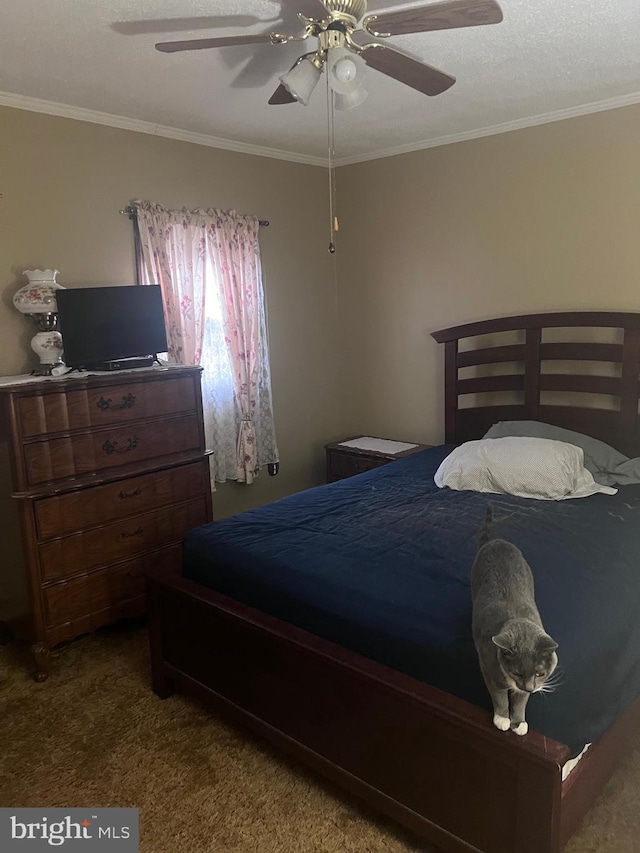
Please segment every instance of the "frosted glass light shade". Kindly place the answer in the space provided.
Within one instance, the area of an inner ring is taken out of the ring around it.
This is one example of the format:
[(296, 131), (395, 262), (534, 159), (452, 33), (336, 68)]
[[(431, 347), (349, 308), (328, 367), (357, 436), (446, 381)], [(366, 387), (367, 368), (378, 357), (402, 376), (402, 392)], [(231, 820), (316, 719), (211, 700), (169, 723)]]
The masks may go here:
[(334, 103), (336, 110), (345, 111), (361, 105), (365, 101), (368, 96), (368, 91), (362, 87), (352, 93), (342, 94), (334, 92)]
[(327, 61), (327, 72), (329, 79), (329, 84), (335, 93), (343, 95), (355, 93), (362, 88), (362, 83), (366, 70), (366, 63), (362, 57), (344, 47), (330, 49)]
[(280, 77), (280, 81), (295, 99), (304, 105), (308, 105), (311, 95), (321, 76), (321, 70), (309, 58), (304, 58), (298, 63), (286, 74)]
[(349, 83), (354, 80), (357, 75), (357, 66), (351, 57), (340, 57), (333, 67), (333, 72), (337, 80), (341, 83)]

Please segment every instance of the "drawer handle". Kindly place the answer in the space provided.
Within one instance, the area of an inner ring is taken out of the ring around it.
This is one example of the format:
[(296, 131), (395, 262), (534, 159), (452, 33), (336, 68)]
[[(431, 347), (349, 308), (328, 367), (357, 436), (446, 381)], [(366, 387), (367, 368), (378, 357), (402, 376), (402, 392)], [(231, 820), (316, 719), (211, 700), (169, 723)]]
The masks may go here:
[(119, 447), (117, 441), (106, 440), (102, 446), (102, 448), (107, 455), (112, 455), (113, 453), (124, 454), (136, 448), (141, 440), (135, 435), (128, 439), (126, 446)]
[(119, 499), (123, 500), (139, 496), (143, 493), (141, 488), (137, 488), (133, 491), (129, 492), (120, 491), (119, 495)]
[(141, 535), (143, 532), (143, 528), (139, 527), (135, 530), (130, 532), (128, 531), (122, 531), (119, 536), (120, 539), (126, 539)]
[(134, 407), (137, 397), (130, 393), (122, 397), (122, 402), (119, 404), (113, 404), (112, 398), (107, 398), (101, 397), (96, 404), (101, 411), (130, 409)]

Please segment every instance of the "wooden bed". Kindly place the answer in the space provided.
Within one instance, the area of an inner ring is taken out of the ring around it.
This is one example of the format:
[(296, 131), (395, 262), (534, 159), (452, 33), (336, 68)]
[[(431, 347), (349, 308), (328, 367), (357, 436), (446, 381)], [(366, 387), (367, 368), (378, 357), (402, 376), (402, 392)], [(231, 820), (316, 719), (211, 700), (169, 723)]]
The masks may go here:
[[(180, 577), (155, 575), (148, 580), (153, 689), (162, 698), (177, 689), (203, 699), (215, 709), (240, 722), (445, 851), (452, 853), (559, 853), (615, 767), (640, 722), (640, 701), (633, 705), (588, 751), (563, 783), (560, 768), (571, 757), (568, 747), (532, 732), (523, 738), (494, 729), (489, 712)], [(536, 419), (592, 435), (633, 456), (640, 454), (638, 399), (640, 364), (640, 313), (581, 312), (530, 315), (484, 321), (432, 333), (436, 341), (445, 344), (446, 442), (458, 442), (479, 438), (498, 420)], [(547, 329), (568, 328), (617, 329), (615, 342), (592, 342), (594, 333), (586, 332), (586, 342), (546, 340)], [(543, 392), (570, 392), (605, 395), (611, 408), (595, 408), (588, 405), (548, 405)], [(610, 375), (586, 375), (582, 372), (544, 372), (549, 362), (610, 362)], [(506, 405), (460, 407), (460, 396), (475, 403), (473, 395), (512, 391), (521, 398)], [(459, 378), (461, 367), (519, 363), (514, 374)], [(476, 349), (461, 348), (459, 341), (492, 335)], [(517, 332), (516, 342), (502, 343), (498, 339), (500, 332)]]

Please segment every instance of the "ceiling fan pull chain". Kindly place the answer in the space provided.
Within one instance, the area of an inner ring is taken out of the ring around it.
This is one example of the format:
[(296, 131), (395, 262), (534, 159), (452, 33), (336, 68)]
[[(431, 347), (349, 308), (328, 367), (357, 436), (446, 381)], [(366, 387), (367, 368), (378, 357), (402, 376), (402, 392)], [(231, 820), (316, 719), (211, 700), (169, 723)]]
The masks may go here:
[(335, 197), (336, 193), (335, 182), (335, 173), (333, 162), (335, 151), (334, 105), (333, 102), (333, 92), (330, 85), (329, 76), (327, 73), (326, 78), (327, 99), (328, 155), (329, 179), (329, 208), (330, 232), (329, 253), (335, 253), (334, 233), (339, 230), (338, 219), (335, 210)]

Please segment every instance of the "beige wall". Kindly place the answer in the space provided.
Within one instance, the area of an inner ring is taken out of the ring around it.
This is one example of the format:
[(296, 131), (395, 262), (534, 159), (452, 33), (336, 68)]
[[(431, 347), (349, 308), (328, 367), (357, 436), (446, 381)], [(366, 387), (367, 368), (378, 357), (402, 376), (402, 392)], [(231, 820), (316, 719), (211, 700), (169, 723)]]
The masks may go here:
[(274, 403), (281, 456), (281, 473), (273, 479), (264, 473), (251, 488), (233, 483), (221, 486), (213, 500), (218, 517), (324, 481), (323, 443), (340, 435), (334, 262), (326, 250), (324, 210), (308, 202), (325, 191), (326, 179), (323, 169), (232, 152), (77, 121), (0, 107), (0, 376), (26, 372), (34, 362), (28, 355), (31, 326), (10, 305), (14, 291), (25, 281), (21, 276), (22, 269), (52, 267), (60, 269), (59, 282), (66, 286), (93, 284), (109, 285), (134, 282), (134, 263), (131, 224), (118, 212), (131, 198), (142, 197), (173, 207), (209, 206), (255, 214), (272, 222), (260, 232), (269, 322)]
[(640, 308), (640, 106), (627, 108), (343, 168), (338, 173), (338, 202), (341, 224), (338, 246), (338, 286), (332, 259), (326, 251), (326, 210), (310, 201), (326, 194), (326, 175), (323, 169), (226, 151), (3, 107), (0, 115), (0, 374), (19, 373), (29, 367), (30, 326), (10, 305), (23, 268), (56, 266), (65, 285), (126, 283), (134, 278), (131, 224), (117, 211), (133, 197), (149, 198), (170, 206), (213, 206), (257, 214), (273, 223), (261, 235), (269, 318), (274, 395), (282, 466), (278, 478), (261, 477), (252, 488), (230, 483), (220, 488), (214, 500), (219, 517), (323, 481), (323, 442), (360, 431), (411, 440), (438, 441), (443, 437), (442, 351), (428, 335), (434, 329), (492, 316), (548, 310)]
[(428, 334), (433, 330), (488, 317), (557, 310), (598, 309), (640, 310), (640, 107), (635, 106), (480, 139), (345, 167), (338, 171), (338, 202), (341, 226), (338, 265), (340, 308), (343, 321), (343, 398), (346, 430), (433, 443), (443, 439), (443, 352)]

